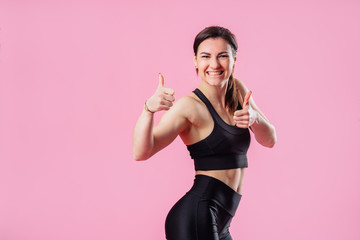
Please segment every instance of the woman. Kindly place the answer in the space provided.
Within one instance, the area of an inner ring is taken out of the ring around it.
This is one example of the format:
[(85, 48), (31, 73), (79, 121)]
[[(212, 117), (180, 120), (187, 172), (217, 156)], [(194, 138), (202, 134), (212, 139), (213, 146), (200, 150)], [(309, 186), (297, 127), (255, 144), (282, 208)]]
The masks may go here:
[[(179, 135), (189, 151), (191, 156), (194, 160), (196, 173), (193, 187), (173, 206), (168, 215), (165, 223), (166, 237), (170, 240), (195, 240), (232, 239), (228, 229), (242, 196), (241, 190), (245, 169), (248, 165), (246, 155), (250, 142), (249, 128), (254, 132), (256, 140), (262, 145), (268, 147), (273, 147), (276, 141), (275, 129), (256, 105), (244, 83), (233, 77), (236, 58), (237, 44), (234, 35), (227, 29), (215, 25), (204, 29), (196, 37), (194, 43), (194, 62), (196, 70), (201, 78), (200, 86), (190, 94), (180, 99), (174, 103), (174, 90), (164, 87), (164, 77), (159, 73), (159, 85), (153, 96), (148, 99), (134, 129), (133, 144), (133, 155), (136, 160), (146, 160), (169, 144)], [(163, 116), (157, 126), (153, 128), (153, 118), (154, 113), (163, 110), (168, 110)]]

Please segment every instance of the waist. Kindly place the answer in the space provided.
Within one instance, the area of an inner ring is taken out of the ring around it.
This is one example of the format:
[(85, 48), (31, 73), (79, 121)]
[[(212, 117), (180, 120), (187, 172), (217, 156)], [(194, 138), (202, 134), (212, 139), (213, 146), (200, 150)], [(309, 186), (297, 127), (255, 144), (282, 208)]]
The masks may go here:
[(230, 215), (234, 216), (242, 196), (242, 195), (233, 190), (233, 189), (221, 181), (213, 177), (205, 175), (197, 174), (195, 177), (193, 187), (187, 192), (195, 194), (199, 196), (204, 200), (210, 200), (215, 202), (223, 207)]

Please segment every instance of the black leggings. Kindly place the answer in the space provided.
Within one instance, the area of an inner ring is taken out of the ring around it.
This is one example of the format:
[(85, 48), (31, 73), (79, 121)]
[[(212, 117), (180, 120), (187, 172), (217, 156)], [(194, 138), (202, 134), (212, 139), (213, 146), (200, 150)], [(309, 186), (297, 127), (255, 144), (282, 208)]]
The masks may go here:
[(171, 240), (233, 240), (228, 229), (233, 216), (234, 216), (242, 195), (238, 193), (221, 181), (215, 178), (204, 175), (196, 175), (193, 186), (171, 209), (167, 216), (165, 224), (166, 239)]

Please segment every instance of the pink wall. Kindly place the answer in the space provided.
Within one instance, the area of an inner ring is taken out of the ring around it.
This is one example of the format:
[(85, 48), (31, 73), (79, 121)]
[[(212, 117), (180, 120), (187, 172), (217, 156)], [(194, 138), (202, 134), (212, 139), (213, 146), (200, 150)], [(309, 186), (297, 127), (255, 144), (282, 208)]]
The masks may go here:
[(234, 239), (270, 240), (337, 239), (360, 240), (360, 144), (360, 93), (360, 2), (350, 0), (310, 1), (265, 0), (247, 1), (135, 1), (129, 4), (118, 1), (72, 1), (57, 3), (46, 1), (2, 1), (0, 3), (0, 240), (60, 240), (164, 239), (164, 220), (171, 206), (190, 188), (194, 176), (193, 163), (180, 139), (148, 161), (135, 163), (131, 154), (132, 129), (145, 101), (156, 88), (158, 71), (165, 75), (165, 85), (175, 89), (177, 99), (193, 90), (199, 84), (192, 61), (192, 45), (195, 35), (206, 26), (216, 24), (227, 27), (236, 34), (240, 46), (235, 76), (242, 79), (253, 92), (254, 100), (277, 129), (278, 141), (274, 149), (261, 148), (252, 134), (252, 144), (249, 153), (249, 168), (246, 175), (240, 207), (230, 229)]

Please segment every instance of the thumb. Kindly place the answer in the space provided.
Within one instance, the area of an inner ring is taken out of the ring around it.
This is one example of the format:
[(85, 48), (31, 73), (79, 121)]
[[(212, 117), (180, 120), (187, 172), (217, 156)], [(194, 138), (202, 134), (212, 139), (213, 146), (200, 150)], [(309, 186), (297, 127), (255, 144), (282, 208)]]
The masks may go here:
[(252, 91), (248, 91), (250, 92), (246, 92), (248, 93), (246, 94), (244, 99), (243, 108), (245, 108), (249, 101), (250, 97), (252, 93)]
[(163, 87), (164, 87), (164, 78), (162, 74), (160, 72), (159, 74), (159, 81), (158, 88)]

